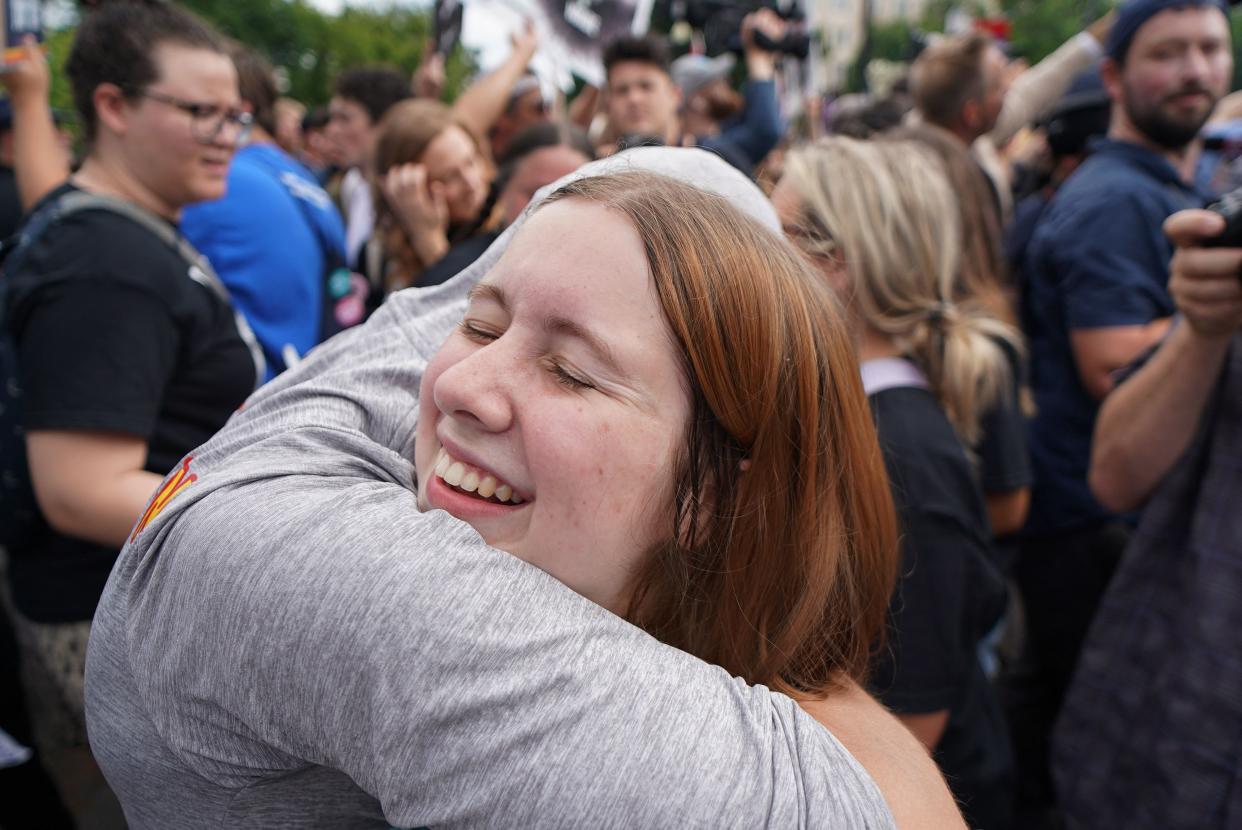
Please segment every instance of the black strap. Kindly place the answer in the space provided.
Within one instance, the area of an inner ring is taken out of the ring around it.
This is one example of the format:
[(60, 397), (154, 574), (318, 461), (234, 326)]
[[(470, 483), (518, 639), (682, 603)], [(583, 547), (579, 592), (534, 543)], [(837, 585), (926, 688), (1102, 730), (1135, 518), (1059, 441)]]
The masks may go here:
[(176, 252), (188, 265), (188, 276), (214, 293), (233, 311), (237, 331), (250, 353), (254, 362), (256, 375), (255, 388), (263, 383), (266, 371), (266, 362), (259, 342), (245, 317), (234, 307), (227, 289), (214, 270), (207, 258), (193, 247), (171, 224), (149, 211), (132, 203), (104, 195), (75, 190), (65, 194), (36, 214), (22, 231), (17, 240), (17, 248), (27, 247), (53, 224), (73, 214), (88, 210), (103, 210), (126, 217), (149, 231)]

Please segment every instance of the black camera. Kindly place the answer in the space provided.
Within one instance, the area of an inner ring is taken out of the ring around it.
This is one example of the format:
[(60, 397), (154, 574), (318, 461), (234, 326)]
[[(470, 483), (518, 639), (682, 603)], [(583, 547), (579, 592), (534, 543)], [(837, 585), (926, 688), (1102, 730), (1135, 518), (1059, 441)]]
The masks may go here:
[(1203, 245), (1207, 247), (1242, 247), (1242, 188), (1227, 193), (1215, 201), (1207, 205), (1206, 209), (1221, 215), (1226, 221), (1225, 229), (1216, 237), (1204, 241)]
[[(746, 15), (767, 7), (790, 23), (801, 24), (806, 20), (799, 0), (781, 2), (777, 0), (685, 0), (672, 6), (674, 17), (684, 20), (693, 28), (703, 32), (707, 54), (714, 56), (729, 51), (741, 53), (743, 49), (740, 32), (742, 22)], [(754, 34), (754, 43), (762, 50), (785, 54), (803, 61), (809, 55), (810, 37), (802, 26), (791, 26), (780, 40), (773, 40), (757, 30)]]

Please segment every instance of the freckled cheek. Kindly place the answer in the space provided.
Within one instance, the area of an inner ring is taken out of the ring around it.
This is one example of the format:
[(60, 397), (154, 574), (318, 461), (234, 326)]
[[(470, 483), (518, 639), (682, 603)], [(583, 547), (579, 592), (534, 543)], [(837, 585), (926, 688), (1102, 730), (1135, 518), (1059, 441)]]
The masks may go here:
[(416, 437), (416, 465), (422, 477), (434, 456), (436, 442), (435, 431), (441, 414), (436, 403), (435, 395), (436, 385), (443, 372), (461, 359), (450, 340), (432, 357), (423, 376), (419, 390), (419, 416)]

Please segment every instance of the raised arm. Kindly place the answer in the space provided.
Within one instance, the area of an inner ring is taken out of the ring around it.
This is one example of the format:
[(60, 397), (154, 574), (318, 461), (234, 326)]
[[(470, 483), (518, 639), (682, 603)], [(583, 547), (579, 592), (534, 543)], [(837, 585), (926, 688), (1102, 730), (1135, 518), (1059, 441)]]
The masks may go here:
[(463, 92), (453, 105), (454, 114), (480, 139), (485, 139), (492, 127), (504, 112), (513, 88), (521, 78), (537, 49), (538, 41), (533, 25), (528, 21), (524, 29), (513, 36), (511, 53), (497, 69), (477, 80)]
[(13, 111), (13, 163), (23, 210), (28, 210), (46, 194), (67, 179), (69, 172), (69, 159), (60, 144), (49, 103), (50, 74), (46, 59), (34, 39), (29, 37), (24, 44), (24, 57), (0, 74), (0, 84), (8, 91)]
[(1089, 68), (1099, 58), (1115, 17), (1115, 12), (1110, 11), (1017, 78), (1006, 95), (997, 123), (986, 138), (999, 148), (1008, 143), (1022, 128), (1035, 122), (1057, 102), (1069, 87), (1075, 76)]
[(1204, 409), (1219, 378), (1230, 343), (1242, 327), (1242, 283), (1238, 276), (1242, 263), (1242, 248), (1196, 248), (1203, 240), (1219, 233), (1224, 225), (1220, 217), (1206, 211), (1183, 211), (1169, 218), (1164, 228), (1178, 247), (1172, 261), (1169, 289), (1183, 317), (1149, 361), (1107, 398), (1097, 419), (1089, 481), (1093, 492), (1102, 504), (1117, 511), (1133, 509), (1144, 502), (1189, 446), (1197, 430)]

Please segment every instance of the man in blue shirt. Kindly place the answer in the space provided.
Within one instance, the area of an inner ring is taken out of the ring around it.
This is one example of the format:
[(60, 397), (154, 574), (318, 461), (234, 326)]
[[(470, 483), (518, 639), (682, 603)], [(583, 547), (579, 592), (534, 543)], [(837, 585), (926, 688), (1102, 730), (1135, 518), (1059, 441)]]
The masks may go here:
[(181, 230), (197, 249), (207, 256), (263, 347), (269, 380), (319, 343), (322, 329), (328, 263), (344, 263), (344, 226), (337, 209), (311, 173), (274, 143), (276, 86), (269, 66), (253, 52), (240, 46), (232, 56), (238, 73), (240, 94), (255, 118), (251, 141), (237, 152), (229, 172), (227, 194), (223, 199), (193, 205), (183, 212)]
[(1026, 536), (1016, 574), (1027, 614), (1027, 654), (1032, 672), (1040, 679), (1038, 700), (1025, 699), (1015, 722), (1030, 725), (1034, 750), (1016, 735), (1021, 760), (1046, 777), (1046, 735), (1062, 699), (1087, 628), (1130, 532), (1127, 524), (1096, 501), (1086, 484), (1092, 436), (1099, 404), (1114, 386), (1113, 374), (1164, 337), (1174, 307), (1166, 287), (1172, 246), (1160, 229), (1166, 217), (1183, 208), (1203, 205), (1205, 195), (1193, 187), (1193, 141), (1232, 78), (1230, 31), (1224, 3), (1217, 0), (1132, 0), (1122, 7), (1108, 41), (1100, 73), (1113, 105), (1108, 136), (1057, 194), (1034, 232), (1026, 262), (1031, 378), (1037, 412), (1029, 431), (1035, 480)]

